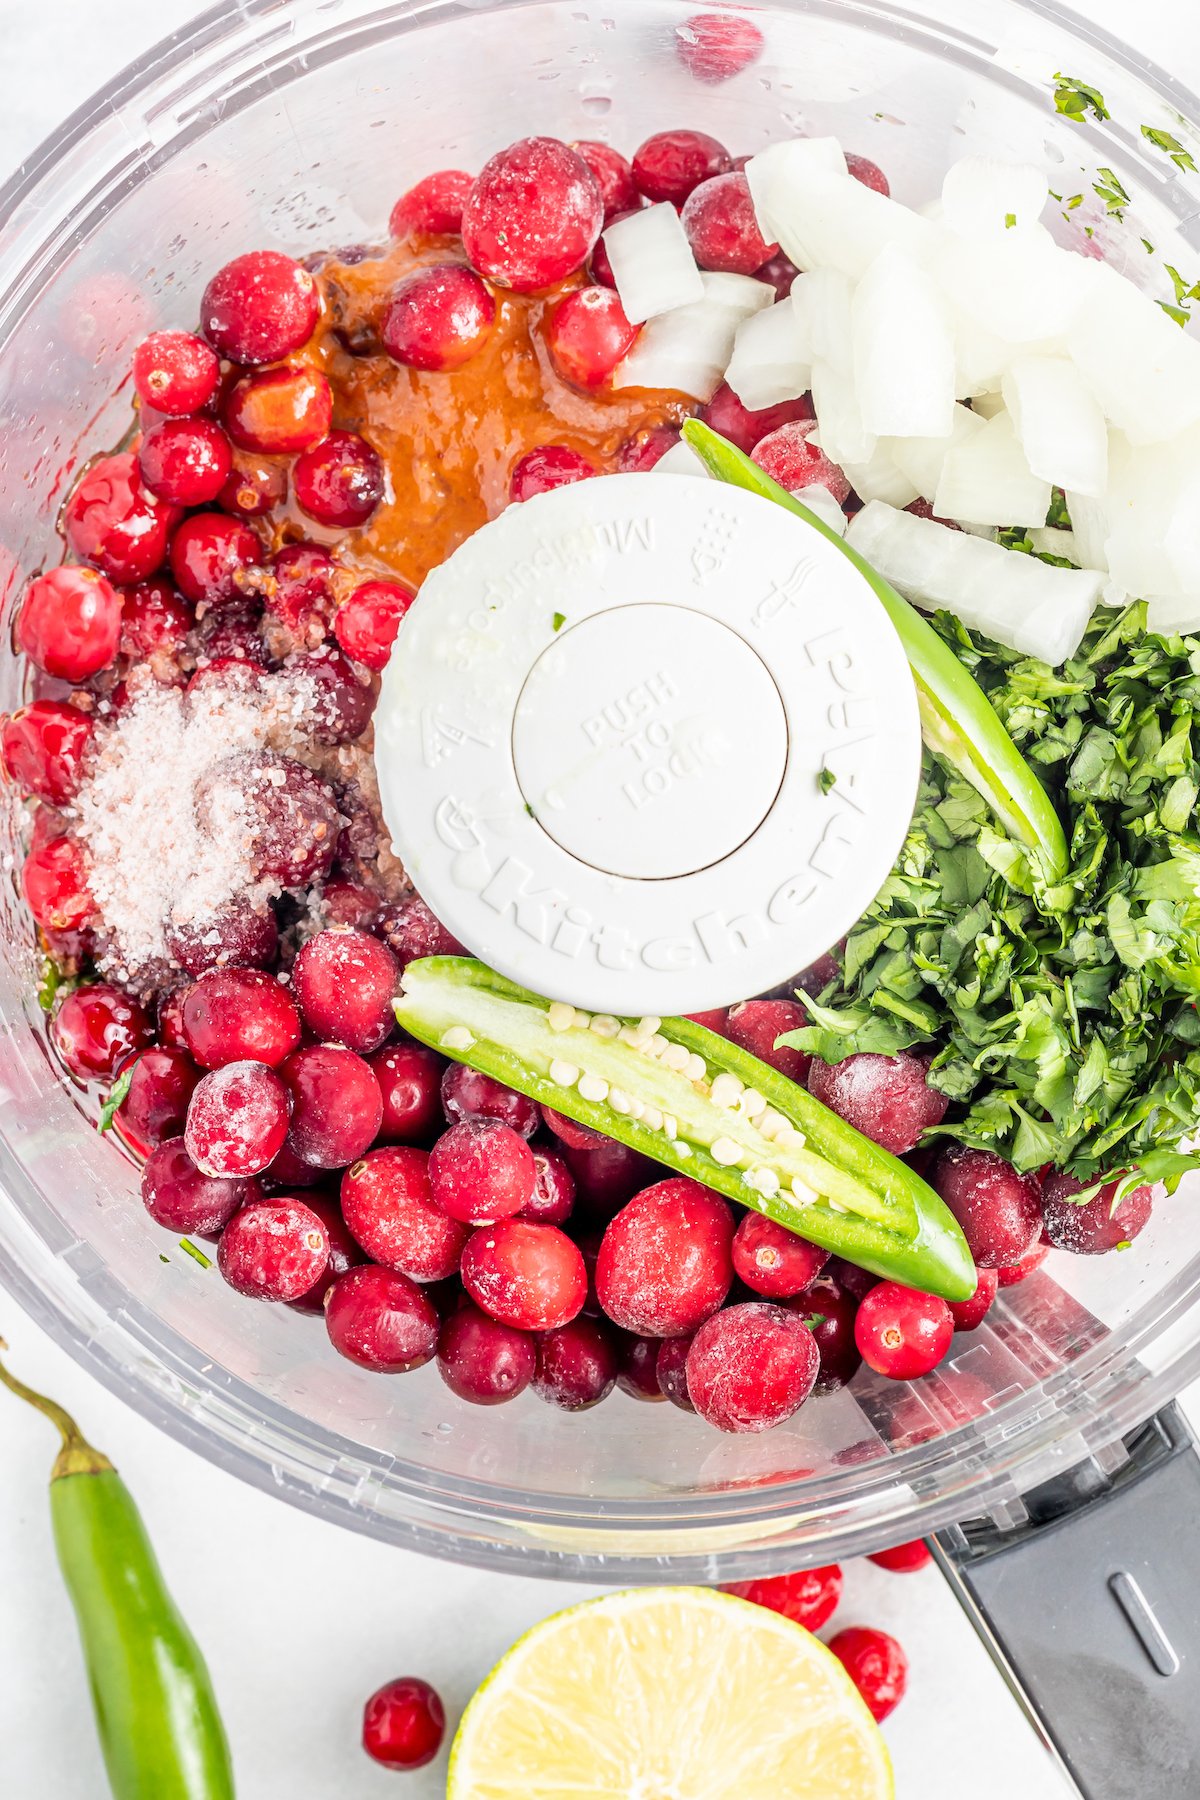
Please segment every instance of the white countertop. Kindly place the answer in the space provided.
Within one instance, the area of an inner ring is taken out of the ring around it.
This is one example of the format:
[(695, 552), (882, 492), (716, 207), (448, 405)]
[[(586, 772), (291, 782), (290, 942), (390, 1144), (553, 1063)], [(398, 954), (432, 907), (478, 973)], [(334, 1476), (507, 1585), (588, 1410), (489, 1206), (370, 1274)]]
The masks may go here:
[[(363, 1700), (395, 1674), (421, 1674), (440, 1688), (452, 1721), (490, 1664), (530, 1623), (592, 1590), (448, 1567), (324, 1525), (220, 1472), (157, 1432), (94, 1382), (7, 1301), (0, 1301), (13, 1370), (75, 1411), (88, 1435), (118, 1462), (141, 1505), (172, 1587), (209, 1659), (235, 1749), (241, 1800), (330, 1800), (331, 1795), (432, 1800), (443, 1792), (444, 1758), (415, 1777), (393, 1776), (369, 1763), (357, 1746)], [(7, 1800), (99, 1800), (106, 1791), (73, 1623), (55, 1568), (44, 1491), (54, 1445), (46, 1423), (0, 1394), (0, 1788)], [(839, 1623), (873, 1623), (895, 1632), (911, 1657), (910, 1694), (886, 1728), (897, 1768), (899, 1800), (1063, 1800), (1068, 1791), (934, 1571), (898, 1578), (858, 1562), (849, 1567)], [(98, 85), (197, 10), (191, 0), (67, 0), (39, 7), (22, 0), (0, 0), (0, 39), (4, 44), (0, 175), (13, 165)], [(1148, 0), (1135, 14), (1141, 45), (1187, 81), (1200, 82), (1200, 46), (1192, 0)], [(1119, 33), (1135, 25), (1120, 0), (1088, 0), (1087, 16)]]

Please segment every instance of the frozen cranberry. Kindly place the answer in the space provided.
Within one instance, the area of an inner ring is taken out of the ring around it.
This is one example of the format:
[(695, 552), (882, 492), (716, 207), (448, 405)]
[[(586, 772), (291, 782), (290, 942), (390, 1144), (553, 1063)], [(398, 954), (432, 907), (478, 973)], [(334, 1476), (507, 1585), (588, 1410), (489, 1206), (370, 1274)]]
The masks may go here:
[(735, 1273), (756, 1293), (772, 1299), (784, 1299), (799, 1294), (815, 1280), (829, 1259), (830, 1254), (766, 1217), (748, 1211), (739, 1222), (732, 1243), (732, 1262)]
[(233, 757), (211, 769), (198, 786), (197, 809), (201, 824), (210, 829), (213, 821), (231, 816), (245, 818), (253, 879), (275, 879), (285, 886), (306, 886), (328, 871), (335, 857), (341, 818), (329, 786), (303, 764), (265, 751)]
[(948, 1304), (942, 1299), (889, 1280), (875, 1285), (860, 1303), (855, 1325), (856, 1344), (864, 1360), (876, 1372), (891, 1379), (908, 1380), (927, 1374), (943, 1360), (953, 1338), (954, 1322)]
[(524, 1138), (530, 1138), (538, 1126), (540, 1115), (536, 1102), (483, 1073), (463, 1064), (450, 1063), (442, 1076), (441, 1099), (447, 1120), (452, 1124), (465, 1120), (483, 1118), (501, 1121)]
[(751, 19), (735, 13), (695, 13), (674, 29), (678, 56), (685, 68), (699, 81), (713, 85), (727, 80), (751, 64), (760, 56), (764, 43), (762, 31)]
[(557, 1227), (513, 1218), (476, 1228), (464, 1249), (460, 1273), (464, 1288), (483, 1310), (504, 1323), (526, 1330), (546, 1331), (560, 1327), (578, 1315), (587, 1296), (587, 1276), (583, 1257), (577, 1246)]
[(773, 286), (778, 300), (787, 299), (790, 295), (794, 281), (799, 273), (797, 266), (784, 254), (780, 252), (770, 259), (759, 269), (755, 272), (755, 278)]
[(79, 784), (81, 767), (93, 734), (92, 718), (75, 706), (52, 700), (36, 700), (3, 720), (0, 730), (0, 751), (6, 773), (24, 793), (61, 806), (73, 796)]
[(834, 1279), (841, 1288), (855, 1299), (860, 1300), (878, 1284), (879, 1278), (866, 1269), (837, 1257), (832, 1257), (824, 1273)]
[(209, 345), (193, 334), (177, 330), (163, 330), (152, 333), (135, 350), (132, 361), (134, 387), (143, 404), (166, 416), (186, 416), (199, 412), (215, 394), (220, 374), (219, 359)]
[(521, 1210), (520, 1217), (555, 1225), (562, 1225), (574, 1210), (575, 1182), (567, 1163), (556, 1152), (538, 1147), (532, 1150), (535, 1173), (533, 1194)]
[(152, 659), (157, 652), (177, 653), (196, 622), (194, 612), (166, 579), (156, 578), (126, 589), (123, 596), (120, 636), (120, 653), (138, 661)]
[(652, 202), (669, 202), (680, 208), (695, 188), (708, 179), (729, 172), (731, 165), (729, 153), (719, 141), (701, 132), (683, 129), (659, 132), (646, 139), (634, 155), (632, 164), (634, 179), (640, 192)]
[(533, 1194), (536, 1171), (531, 1152), (521, 1136), (495, 1118), (470, 1118), (451, 1126), (434, 1147), (430, 1160), (430, 1180), (435, 1203), (450, 1217), (473, 1225), (514, 1216), (527, 1206)]
[(640, 208), (641, 202), (629, 161), (610, 145), (595, 140), (580, 140), (572, 143), (571, 147), (586, 163), (600, 192), (605, 226), (616, 217)]
[(932, 1174), (934, 1187), (960, 1225), (976, 1264), (990, 1269), (1017, 1262), (1039, 1236), (1042, 1220), (1039, 1181), (1035, 1175), (1019, 1173), (1012, 1165), (990, 1151), (952, 1144), (941, 1151)]
[(753, 460), (781, 487), (790, 493), (800, 495), (809, 486), (820, 485), (826, 488), (840, 505), (844, 505), (850, 491), (850, 484), (844, 473), (812, 440), (812, 421), (798, 420), (779, 427), (758, 442), (751, 453)]
[(182, 1028), (190, 1052), (204, 1069), (215, 1069), (234, 1062), (254, 1060), (275, 1068), (300, 1043), (301, 1017), (291, 993), (270, 975), (256, 968), (213, 968), (201, 976), (187, 992), (182, 1005)]
[(244, 365), (274, 363), (300, 347), (311, 337), (320, 314), (320, 297), (315, 279), (295, 261), (280, 252), (268, 250), (245, 253), (222, 267), (209, 281), (200, 304), (201, 329), (208, 342), (227, 360)]
[(376, 696), (368, 678), (360, 677), (350, 662), (330, 645), (318, 649), (296, 653), (285, 660), (284, 669), (290, 675), (304, 677), (317, 690), (306, 722), (317, 742), (331, 744), (354, 742), (365, 729), (373, 713)]
[(241, 1294), (260, 1299), (285, 1302), (298, 1300), (321, 1278), (329, 1258), (329, 1238), (318, 1216), (299, 1199), (283, 1196), (246, 1205), (231, 1218), (221, 1235), (217, 1262), (224, 1279)]
[(403, 969), (409, 962), (431, 956), (466, 955), (465, 948), (435, 916), (419, 896), (414, 894), (406, 899), (382, 909), (377, 930), (394, 953)]
[(914, 1573), (930, 1565), (932, 1556), (927, 1544), (921, 1539), (915, 1539), (869, 1555), (868, 1560), (877, 1566), (894, 1573)]
[(325, 1171), (303, 1162), (297, 1157), (285, 1140), (284, 1145), (261, 1176), (263, 1185), (273, 1192), (288, 1191), (301, 1188), (316, 1188), (323, 1180)]
[(568, 1148), (586, 1151), (607, 1146), (614, 1142), (599, 1131), (570, 1119), (545, 1105), (538, 1109), (547, 1128)]
[(285, 546), (271, 559), (267, 575), (260, 579), (265, 612), (283, 624), (294, 639), (316, 647), (324, 640), (335, 605), (333, 582), (335, 566), (332, 556), (320, 545), (306, 541)]
[(678, 428), (666, 425), (653, 427), (634, 433), (622, 443), (617, 452), (617, 471), (623, 473), (649, 472), (682, 437)]
[(308, 940), (299, 952), (292, 970), (293, 989), (306, 1025), (315, 1036), (363, 1053), (376, 1050), (394, 1030), (393, 1000), (398, 990), (399, 970), (395, 957), (377, 938), (343, 927), (330, 927)]
[(547, 347), (554, 367), (563, 380), (585, 390), (602, 387), (631, 348), (639, 329), (628, 321), (616, 293), (605, 286), (586, 286), (569, 293), (553, 310), (545, 327)]
[(533, 1335), (496, 1320), (469, 1302), (451, 1313), (441, 1326), (437, 1351), (439, 1373), (452, 1392), (472, 1404), (495, 1405), (517, 1397), (534, 1379), (537, 1356)]
[(338, 643), (347, 656), (373, 670), (382, 670), (387, 664), (402, 621), (415, 596), (411, 590), (394, 581), (370, 580), (357, 587), (339, 607), (334, 618), (334, 630)]
[(664, 1397), (682, 1410), (695, 1413), (695, 1408), (687, 1391), (686, 1372), (686, 1361), (691, 1342), (691, 1335), (659, 1340), (655, 1364), (655, 1372), (659, 1388)]
[(232, 468), (232, 454), (229, 441), (219, 426), (209, 419), (167, 419), (149, 428), (143, 435), (138, 455), (139, 470), (148, 489), (161, 500), (188, 507), (208, 504), (217, 499)]
[(199, 1071), (185, 1050), (153, 1045), (142, 1050), (120, 1070), (122, 1078), (128, 1074), (129, 1085), (116, 1113), (116, 1122), (121, 1135), (142, 1156), (166, 1140), (180, 1138), (185, 1126), (188, 1103), (199, 1078)]
[(327, 926), (348, 926), (354, 929), (369, 929), (376, 923), (381, 898), (376, 890), (340, 875), (328, 881), (323, 886), (319, 896), (319, 910)]
[(428, 1155), (422, 1150), (406, 1147), (390, 1147), (373, 1150), (350, 1166), (341, 1180), (342, 1214), (351, 1233), (372, 1260), (421, 1282), (442, 1280), (457, 1272), (468, 1230), (438, 1208), (431, 1195)]
[(288, 477), (284, 467), (248, 453), (234, 450), (231, 470), (219, 497), (219, 504), (226, 511), (244, 518), (262, 517), (286, 500), (288, 491)]
[(926, 1060), (907, 1051), (893, 1057), (867, 1052), (855, 1053), (835, 1065), (813, 1058), (808, 1077), (809, 1092), (846, 1122), (895, 1155), (914, 1149), (925, 1130), (941, 1122), (949, 1100), (929, 1084)]
[(77, 841), (64, 835), (49, 840), (30, 851), (22, 867), (22, 886), (26, 901), (36, 922), (46, 931), (69, 932), (83, 926), (93, 909), (84, 855)]
[(188, 517), (176, 530), (171, 545), (171, 569), (177, 586), (190, 601), (214, 605), (229, 601), (242, 590), (239, 576), (262, 561), (262, 548), (257, 537), (246, 525), (223, 513), (203, 512)]
[(886, 1719), (903, 1697), (907, 1684), (907, 1659), (899, 1643), (882, 1630), (853, 1626), (839, 1632), (830, 1639), (828, 1647), (842, 1663), (876, 1721)]
[(65, 998), (54, 1020), (51, 1037), (68, 1070), (80, 1078), (110, 1078), (129, 1057), (153, 1041), (153, 1028), (143, 1006), (119, 989), (101, 982), (78, 987)]
[(385, 1047), (369, 1059), (382, 1094), (383, 1114), (379, 1135), (384, 1143), (421, 1143), (439, 1129), (442, 1123), (440, 1092), (442, 1064), (434, 1052), (421, 1045), (403, 1043)]
[(767, 241), (760, 230), (746, 175), (737, 171), (714, 176), (693, 188), (683, 206), (681, 220), (696, 262), (702, 269), (752, 275), (780, 249), (777, 243)]
[(16, 622), (15, 635), (18, 649), (46, 673), (75, 684), (113, 663), (120, 641), (121, 597), (105, 576), (80, 565), (64, 564), (32, 580), (27, 587)]
[(187, 1050), (182, 1030), (182, 1003), (186, 988), (159, 993), (156, 1006), (157, 1026), (159, 1042), (165, 1047)]
[(597, 1295), (606, 1314), (625, 1329), (663, 1338), (692, 1331), (723, 1303), (732, 1281), (731, 1245), (734, 1227), (729, 1206), (718, 1195), (681, 1176), (662, 1181), (636, 1195), (607, 1226), (596, 1268)]
[(300, 454), (291, 472), (294, 498), (303, 512), (322, 526), (351, 529), (363, 525), (375, 511), (385, 494), (385, 472), (377, 451), (357, 433), (345, 430), (331, 431), (320, 443)]
[(996, 1268), (979, 1266), (977, 1270), (977, 1286), (974, 1294), (966, 1301), (949, 1303), (955, 1331), (964, 1332), (976, 1329), (990, 1310), (996, 1296), (998, 1285), (998, 1277)]
[(325, 1318), (330, 1340), (338, 1352), (360, 1366), (383, 1373), (402, 1373), (422, 1366), (435, 1356), (440, 1324), (435, 1306), (416, 1284), (399, 1272), (370, 1264), (349, 1270), (336, 1280), (326, 1296)]
[(265, 666), (268, 654), (262, 634), (263, 622), (262, 601), (257, 589), (269, 585), (269, 579), (256, 568), (244, 579), (247, 591), (239, 591), (218, 607), (205, 609), (197, 627), (197, 672), (190, 685), (194, 685), (204, 674), (209, 665), (227, 667), (231, 662), (244, 661), (261, 669)]
[(1049, 1253), (1050, 1245), (1045, 1242), (1035, 1242), (1028, 1252), (1014, 1264), (996, 1270), (999, 1288), (1017, 1285), (1038, 1269)]
[(874, 163), (859, 153), (846, 152), (847, 172), (865, 186), (885, 196), (890, 195), (890, 186), (882, 170)]
[(842, 1594), (843, 1576), (839, 1565), (833, 1564), (775, 1576), (722, 1584), (723, 1591), (774, 1611), (815, 1633), (825, 1625), (836, 1610)]
[(811, 1060), (806, 1052), (776, 1042), (781, 1036), (807, 1027), (808, 1019), (801, 1005), (795, 1001), (766, 999), (742, 1002), (729, 1009), (726, 1034), (730, 1041), (795, 1082), (804, 1084)]
[(509, 488), (511, 501), (522, 502), (571, 483), (597, 475), (600, 471), (581, 453), (561, 444), (549, 444), (536, 447), (521, 457), (511, 470)]
[(396, 363), (424, 371), (447, 371), (461, 368), (481, 350), (491, 334), (495, 321), (495, 302), (485, 283), (474, 271), (457, 264), (426, 266), (403, 277), (395, 286), (382, 315), (380, 335), (385, 351)]
[(171, 506), (152, 495), (143, 483), (136, 457), (127, 451), (101, 458), (81, 477), (66, 506), (63, 520), (67, 542), (73, 556), (97, 566), (111, 581), (123, 583), (142, 581), (155, 573), (165, 559), (170, 531), (178, 515)]
[(415, 235), (457, 235), (461, 232), (463, 211), (473, 182), (472, 175), (460, 170), (442, 170), (428, 175), (408, 189), (393, 206), (389, 221), (389, 231), (393, 237), (403, 238)]
[(247, 898), (237, 898), (225, 903), (214, 915), (199, 922), (168, 925), (165, 936), (169, 953), (173, 961), (188, 974), (197, 977), (209, 969), (234, 964), (257, 968), (267, 968), (274, 960), (278, 945), (278, 929), (274, 913), (268, 907), (256, 905)]
[(748, 454), (765, 438), (786, 424), (813, 419), (812, 405), (806, 396), (757, 411), (746, 409), (727, 384), (723, 383), (699, 415), (701, 419)]
[(617, 1386), (630, 1397), (646, 1403), (660, 1403), (665, 1397), (657, 1376), (657, 1359), (661, 1340), (654, 1336), (623, 1332), (619, 1336)]
[(382, 1120), (382, 1097), (371, 1066), (351, 1051), (332, 1045), (303, 1046), (285, 1059), (280, 1072), (291, 1096), (292, 1108), (288, 1143), (294, 1154), (310, 1166), (341, 1169), (356, 1161), (374, 1140)]
[(686, 1376), (689, 1395), (700, 1416), (718, 1429), (729, 1432), (760, 1432), (793, 1415), (808, 1397), (818, 1376), (819, 1358), (816, 1342), (803, 1320), (794, 1311), (764, 1302), (749, 1302), (716, 1313), (698, 1328), (687, 1356)]
[[(349, 1269), (365, 1262), (364, 1253), (351, 1235), (344, 1221), (338, 1201), (328, 1193), (319, 1191), (304, 1191), (298, 1198), (317, 1216), (324, 1228), (329, 1242), (329, 1250), (326, 1264), (315, 1284), (291, 1304), (297, 1311), (323, 1314), (325, 1297), (334, 1282)], [(305, 1182), (312, 1175), (312, 1171), (304, 1170)], [(287, 1184), (280, 1184), (283, 1192), (288, 1193)]]
[(862, 1361), (855, 1339), (855, 1322), (859, 1302), (826, 1272), (790, 1303), (811, 1330), (818, 1349), (819, 1369), (813, 1392), (817, 1395), (835, 1392), (852, 1380)]
[(599, 1143), (591, 1148), (578, 1149), (564, 1141), (566, 1158), (576, 1184), (577, 1197), (581, 1207), (592, 1215), (609, 1219), (634, 1196), (653, 1182), (660, 1171), (659, 1166), (637, 1152), (613, 1140), (601, 1137)]
[(608, 1396), (616, 1382), (618, 1373), (618, 1354), (611, 1333), (598, 1322), (580, 1317), (564, 1325), (544, 1333), (537, 1339), (536, 1365), (533, 1386), (539, 1397), (563, 1410), (573, 1412), (590, 1409)]
[(184, 1137), (188, 1154), (202, 1173), (229, 1178), (258, 1174), (272, 1161), (288, 1135), (289, 1091), (277, 1074), (262, 1063), (245, 1061), (228, 1064), (204, 1075), (191, 1096)]
[(242, 377), (225, 393), (221, 414), (233, 444), (241, 449), (266, 454), (296, 454), (320, 442), (329, 433), (332, 417), (332, 391), (326, 376), (304, 363), (257, 371)]
[(1043, 1192), (1045, 1237), (1057, 1248), (1085, 1255), (1102, 1254), (1132, 1242), (1149, 1222), (1153, 1203), (1152, 1187), (1144, 1184), (1133, 1188), (1114, 1206), (1114, 1201), (1122, 1176), (1109, 1181), (1090, 1199), (1080, 1205), (1073, 1197), (1081, 1192), (1084, 1184), (1068, 1173), (1053, 1172), (1047, 1179)]
[(558, 139), (533, 137), (518, 141), (488, 160), (473, 184), (463, 212), (462, 237), (471, 264), (487, 279), (520, 293), (551, 287), (584, 265), (602, 226), (604, 210), (600, 190), (585, 159)]
[(233, 1214), (246, 1202), (255, 1202), (261, 1197), (257, 1182), (245, 1179), (226, 1179), (209, 1176), (198, 1170), (188, 1155), (182, 1137), (174, 1137), (153, 1148), (143, 1168), (141, 1178), (141, 1196), (147, 1211), (159, 1226), (187, 1235), (219, 1232)]
[(415, 1677), (405, 1677), (388, 1682), (371, 1696), (364, 1709), (362, 1739), (364, 1750), (377, 1762), (390, 1769), (407, 1770), (419, 1768), (434, 1759), (442, 1743), (445, 1727), (445, 1712), (439, 1696), (427, 1682)]

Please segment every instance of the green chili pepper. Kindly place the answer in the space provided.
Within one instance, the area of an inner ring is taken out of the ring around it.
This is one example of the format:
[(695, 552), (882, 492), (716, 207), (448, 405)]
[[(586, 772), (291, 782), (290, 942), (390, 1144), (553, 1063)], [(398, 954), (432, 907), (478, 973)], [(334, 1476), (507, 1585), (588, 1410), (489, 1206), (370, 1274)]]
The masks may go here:
[(48, 1417), (59, 1430), (63, 1443), (51, 1473), (50, 1506), (58, 1559), (75, 1611), (84, 1651), (105, 1763), (114, 1800), (234, 1800), (234, 1783), (227, 1742), (203, 1657), (168, 1593), (134, 1501), (109, 1459), (86, 1442), (74, 1420), (56, 1403), (26, 1387), (0, 1364), (0, 1383)]
[(470, 958), (433, 957), (408, 964), (394, 1011), (403, 1030), (444, 1053), (778, 1221), (783, 1227), (881, 1276), (957, 1301), (973, 1294), (977, 1274), (960, 1228), (941, 1200), (909, 1167), (854, 1130), (798, 1085), (725, 1039), (684, 1018), (627, 1020), (583, 1013), (534, 995)]
[(1069, 858), (1062, 825), (1043, 786), (1021, 755), (981, 688), (949, 647), (914, 607), (818, 516), (769, 477), (753, 460), (697, 419), (683, 426), (683, 436), (713, 476), (785, 507), (831, 542), (867, 579), (895, 627), (913, 672), (925, 742), (975, 786), (1013, 839), (1039, 855), (1045, 880), (1051, 884), (1065, 877)]

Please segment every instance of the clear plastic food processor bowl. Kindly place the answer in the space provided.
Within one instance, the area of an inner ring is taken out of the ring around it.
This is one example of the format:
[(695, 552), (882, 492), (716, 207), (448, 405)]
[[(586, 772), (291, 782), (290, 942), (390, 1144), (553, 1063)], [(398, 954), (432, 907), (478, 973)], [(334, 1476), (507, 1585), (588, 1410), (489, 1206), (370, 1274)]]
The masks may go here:
[[(296, 253), (382, 238), (390, 204), (411, 180), (442, 165), (472, 168), (517, 134), (606, 137), (628, 151), (655, 128), (697, 124), (745, 153), (790, 132), (831, 133), (881, 164), (904, 201), (933, 199), (947, 162), (972, 151), (1045, 161), (1057, 191), (1086, 195), (1071, 228), (1097, 222), (1090, 189), (1097, 165), (1114, 170), (1132, 197), (1127, 224), (1099, 221), (1107, 254), (1136, 275), (1149, 261), (1140, 239), (1186, 270), (1200, 241), (1200, 187), (1141, 135), (1143, 122), (1170, 131), (1200, 157), (1200, 100), (1059, 6), (1010, 0), (798, 0), (753, 11), (767, 38), (764, 59), (723, 85), (701, 86), (678, 63), (672, 34), (695, 7), (658, 0), (227, 0), (161, 46), (72, 117), (0, 194), (0, 593), (9, 620), (24, 579), (54, 554), (53, 520), (78, 459), (127, 429), (129, 349), (150, 326), (192, 324), (205, 275), (235, 252), (271, 244)], [(29, 933), (13, 884), (19, 818), (7, 793), (0, 993), (0, 1274), (13, 1295), (99, 1378), (178, 1438), (246, 1479), (350, 1527), (447, 1557), (547, 1574), (702, 1580), (825, 1560), (978, 1514), (1017, 1522), (1028, 1487), (1111, 1445), (1200, 1370), (1200, 1213), (1194, 1192), (1164, 1204), (1130, 1253), (1092, 1259), (1054, 1255), (917, 1389), (863, 1380), (762, 1437), (720, 1438), (691, 1416), (617, 1395), (586, 1417), (564, 1415), (530, 1396), (497, 1410), (469, 1408), (450, 1395), (432, 1368), (400, 1379), (367, 1375), (337, 1357), (312, 1319), (241, 1299), (145, 1219), (133, 1165), (101, 1138), (47, 1052)], [(1063, 70), (1103, 92), (1113, 121), (1076, 125), (1054, 112), (1053, 76)], [(11, 655), (0, 665), (0, 707), (17, 704), (20, 675)]]

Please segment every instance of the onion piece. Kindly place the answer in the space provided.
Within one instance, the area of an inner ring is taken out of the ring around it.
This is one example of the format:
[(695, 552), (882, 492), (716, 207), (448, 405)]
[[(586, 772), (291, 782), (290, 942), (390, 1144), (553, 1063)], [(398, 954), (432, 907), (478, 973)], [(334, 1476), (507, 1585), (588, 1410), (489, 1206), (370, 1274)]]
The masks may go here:
[(1200, 591), (1200, 428), (1162, 445), (1133, 447), (1122, 434), (1114, 432), (1110, 440), (1111, 477), (1107, 499), (1109, 533), (1105, 547), (1109, 572), (1116, 583), (1138, 596), (1158, 595), (1185, 598)]
[(1194, 594), (1188, 598), (1157, 596), (1149, 596), (1147, 604), (1147, 626), (1150, 631), (1164, 635), (1192, 633), (1200, 629), (1200, 596)]
[(944, 221), (952, 230), (968, 238), (1031, 225), (1038, 220), (1048, 198), (1048, 184), (1044, 171), (1032, 164), (1007, 162), (987, 157), (964, 157), (952, 165), (947, 172), (941, 189)]
[(968, 626), (1021, 653), (1057, 666), (1076, 651), (1099, 598), (1103, 578), (1094, 572), (1059, 568), (1032, 557), (872, 500), (851, 520), (846, 541), (902, 593), (928, 610), (949, 609)]
[(729, 273), (703, 273), (703, 299), (659, 315), (644, 324), (632, 349), (613, 374), (615, 389), (634, 387), (676, 390), (705, 402), (712, 398), (723, 377), (733, 352), (736, 330), (743, 319), (775, 302), (775, 292), (771, 285)]
[[(1003, 231), (995, 236), (969, 238), (946, 231), (929, 265), (932, 276), (954, 306), (961, 310), (969, 324), (991, 334), (1003, 345), (1053, 351), (1062, 348), (1094, 296), (1096, 273), (1102, 265), (1059, 247), (1041, 225), (1024, 231)], [(1109, 339), (1110, 356), (1119, 340)]]
[(891, 453), (891, 444), (906, 440), (889, 440), (878, 442), (872, 454), (865, 462), (841, 464), (854, 490), (863, 501), (882, 500), (897, 508), (905, 507), (918, 497), (918, 488), (898, 466)]
[(847, 166), (844, 153), (835, 137), (819, 138), (796, 138), (771, 145), (748, 160), (744, 170), (756, 216), (763, 237), (769, 242), (778, 241), (773, 221), (777, 204), (786, 204), (787, 196), (794, 187), (804, 184), (814, 172), (846, 176)]
[(630, 323), (640, 323), (683, 305), (702, 300), (704, 292), (702, 279), (678, 213), (672, 205), (664, 202), (633, 213), (609, 226), (602, 236), (619, 299)]
[(812, 398), (821, 447), (830, 459), (844, 468), (849, 463), (869, 462), (876, 448), (876, 439), (864, 426), (853, 383), (847, 376), (819, 361), (814, 364), (812, 374)]
[(955, 348), (946, 309), (932, 278), (905, 252), (891, 245), (874, 260), (859, 283), (852, 302), (851, 315), (854, 379), (865, 427), (876, 436), (946, 437), (952, 429), (955, 397)]
[(1011, 417), (1003, 412), (984, 422), (983, 427), (952, 448), (947, 454), (933, 502), (934, 510), (940, 517), (988, 526), (1039, 526), (1045, 523), (1051, 497), (1051, 483), (1032, 473), (1017, 438)]
[(1079, 494), (1068, 488), (1065, 493), (1066, 506), (1077, 551), (1080, 566), (1107, 573), (1108, 567), (1105, 545), (1109, 534), (1109, 511), (1105, 500)]
[(834, 269), (817, 269), (797, 277), (792, 284), (790, 303), (796, 316), (800, 350), (812, 364), (819, 360), (848, 378), (853, 370), (853, 344), (851, 332), (851, 311), (855, 287), (846, 275)]
[(1104, 264), (1090, 263), (1095, 285), (1092, 299), (1076, 324), (1067, 347), (1074, 362), (1108, 419), (1137, 446), (1170, 440), (1200, 421), (1200, 343), (1186, 335), (1152, 300)]
[(781, 179), (770, 190), (771, 237), (802, 270), (832, 267), (858, 281), (877, 255), (889, 245), (905, 248), (916, 258), (930, 254), (937, 239), (938, 227), (901, 204), (869, 188), (851, 176), (835, 174), (826, 169), (814, 168), (801, 180)]
[(811, 380), (811, 362), (801, 354), (796, 311), (786, 299), (747, 318), (738, 325), (732, 357), (725, 372), (727, 383), (747, 410), (757, 411), (797, 397), (807, 391)]
[(1104, 494), (1107, 482), (1108, 440), (1105, 417), (1075, 364), (1067, 357), (1024, 355), (1016, 357), (1003, 378), (1002, 393), (1030, 469), (1046, 481), (1097, 499)]
[(957, 403), (953, 409), (951, 433), (947, 436), (887, 438), (887, 448), (895, 464), (912, 483), (919, 495), (932, 502), (941, 479), (946, 457), (951, 450), (982, 429), (984, 421), (978, 413)]
[(845, 535), (849, 521), (836, 497), (824, 484), (814, 483), (796, 491), (796, 497), (827, 526), (841, 536)]

